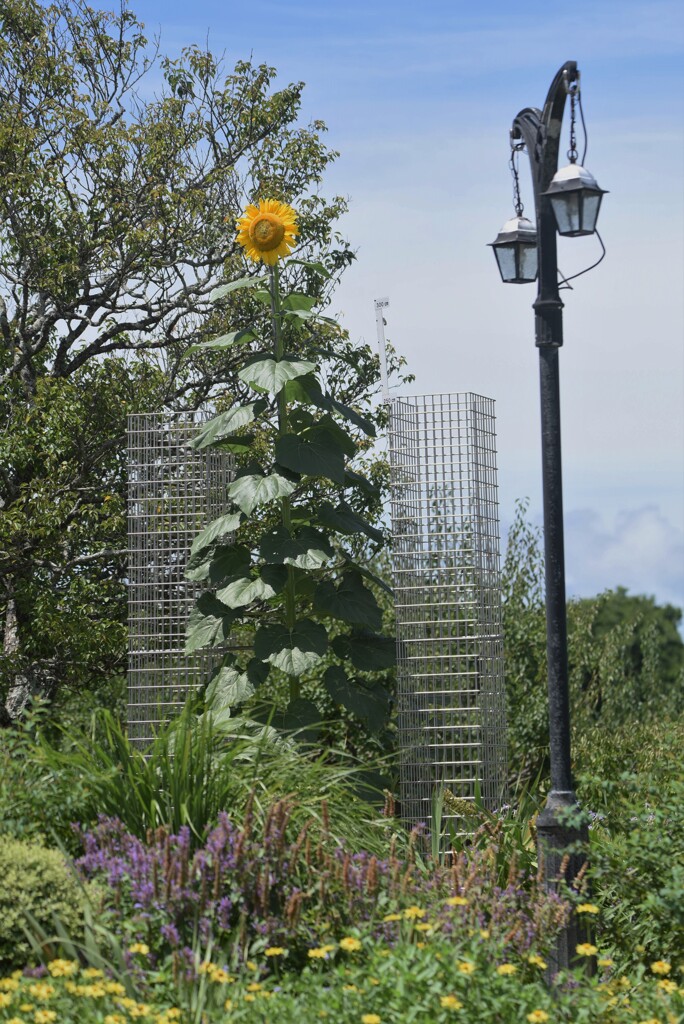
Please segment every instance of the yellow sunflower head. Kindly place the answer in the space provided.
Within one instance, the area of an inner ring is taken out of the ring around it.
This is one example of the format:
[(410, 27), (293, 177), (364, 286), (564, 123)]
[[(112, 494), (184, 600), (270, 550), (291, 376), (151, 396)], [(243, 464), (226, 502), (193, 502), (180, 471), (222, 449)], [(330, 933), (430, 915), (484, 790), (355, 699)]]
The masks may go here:
[(273, 267), (280, 258), (289, 255), (294, 245), (298, 231), (296, 222), (297, 214), (293, 208), (276, 200), (267, 199), (259, 201), (258, 205), (250, 204), (243, 215), (238, 221), (238, 231), (237, 240), (244, 248), (248, 257), (256, 262), (260, 260)]

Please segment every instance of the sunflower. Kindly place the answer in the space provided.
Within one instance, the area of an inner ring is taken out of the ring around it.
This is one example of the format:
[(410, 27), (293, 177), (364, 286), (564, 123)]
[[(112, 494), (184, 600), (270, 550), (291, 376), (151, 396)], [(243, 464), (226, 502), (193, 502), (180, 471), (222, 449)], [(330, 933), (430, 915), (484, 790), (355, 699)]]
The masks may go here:
[(244, 247), (248, 257), (255, 261), (260, 260), (273, 267), (280, 257), (288, 256), (294, 245), (298, 230), (296, 223), (297, 214), (293, 208), (286, 204), (272, 199), (260, 200), (258, 205), (250, 204), (241, 218), (238, 219), (238, 243)]

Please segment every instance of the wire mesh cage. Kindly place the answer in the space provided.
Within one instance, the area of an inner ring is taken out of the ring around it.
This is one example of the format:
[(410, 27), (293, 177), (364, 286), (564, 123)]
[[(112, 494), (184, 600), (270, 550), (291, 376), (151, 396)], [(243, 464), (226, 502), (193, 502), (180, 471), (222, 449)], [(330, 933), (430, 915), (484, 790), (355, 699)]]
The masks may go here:
[(204, 526), (227, 509), (226, 489), (235, 474), (232, 456), (214, 449), (196, 450), (189, 445), (208, 415), (200, 413), (154, 413), (128, 416), (127, 443), (128, 491), (128, 736), (134, 744), (144, 748), (151, 741), (157, 728), (180, 710), (190, 690), (206, 680), (219, 656), (217, 651), (198, 651), (187, 657), (184, 652), (186, 622), (202, 585), (186, 580), (184, 574), (193, 539)]
[[(395, 593), (398, 652), (397, 698), (402, 816), (410, 826), (430, 821), (435, 791), (443, 789), (458, 799), (472, 801), (479, 797), (490, 810), (504, 801), (506, 773), (506, 737), (495, 423), (494, 401), (471, 393), (394, 398), (390, 403), (389, 449), (391, 473), (392, 558)], [(464, 829), (457, 801), (447, 800), (441, 824), (461, 833)]]

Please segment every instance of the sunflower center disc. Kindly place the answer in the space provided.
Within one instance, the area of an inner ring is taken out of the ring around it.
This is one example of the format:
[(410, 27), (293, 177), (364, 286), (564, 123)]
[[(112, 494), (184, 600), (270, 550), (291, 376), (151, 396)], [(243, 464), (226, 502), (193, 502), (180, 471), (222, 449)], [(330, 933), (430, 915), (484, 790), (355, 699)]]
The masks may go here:
[(262, 251), (268, 251), (274, 249), (282, 242), (285, 232), (284, 224), (273, 214), (263, 213), (250, 224), (249, 233), (252, 241), (257, 248)]

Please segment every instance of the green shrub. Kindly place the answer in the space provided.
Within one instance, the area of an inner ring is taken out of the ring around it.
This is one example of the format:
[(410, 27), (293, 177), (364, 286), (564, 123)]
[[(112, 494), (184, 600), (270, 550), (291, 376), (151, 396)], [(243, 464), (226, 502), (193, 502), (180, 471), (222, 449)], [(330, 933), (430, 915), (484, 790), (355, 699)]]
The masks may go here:
[(581, 803), (594, 819), (590, 831), (589, 879), (594, 898), (602, 905), (597, 925), (599, 938), (627, 966), (680, 956), (684, 946), (684, 776), (680, 755), (684, 744), (684, 718), (675, 721), (646, 724), (619, 731), (612, 739), (606, 730), (596, 730), (584, 737), (578, 746), (578, 763), (590, 771), (580, 775), (578, 790)]
[(11, 728), (0, 731), (0, 834), (24, 840), (50, 840), (55, 834), (63, 846), (76, 850), (78, 845), (71, 827), (72, 822), (80, 820), (82, 810), (88, 798), (88, 773), (63, 772), (54, 768), (40, 754), (38, 738), (49, 723), (49, 707), (37, 699), (33, 706), (20, 722)]
[(53, 914), (74, 934), (78, 934), (82, 924), (81, 889), (60, 852), (45, 848), (37, 843), (19, 840), (6, 836), (0, 836), (0, 967), (23, 967), (29, 958), (30, 946), (22, 927), (28, 923), (27, 912), (49, 932), (53, 931)]

